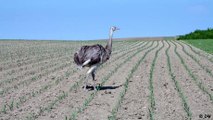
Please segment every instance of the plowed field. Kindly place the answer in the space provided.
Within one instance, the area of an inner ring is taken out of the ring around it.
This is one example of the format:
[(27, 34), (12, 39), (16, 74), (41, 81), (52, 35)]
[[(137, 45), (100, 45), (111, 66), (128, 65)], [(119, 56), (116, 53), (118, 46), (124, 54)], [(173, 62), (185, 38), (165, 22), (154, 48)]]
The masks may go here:
[[(105, 41), (83, 41), (79, 42), (57, 41), (0, 41), (0, 120), (70, 120), (76, 119), (81, 120), (134, 120), (138, 119), (149, 120), (208, 120), (213, 120), (213, 56), (202, 51), (182, 41), (159, 40), (155, 41), (113, 41), (113, 51), (111, 57), (108, 61), (98, 68), (96, 76), (97, 82), (100, 86), (98, 91), (90, 90), (85, 92), (82, 88), (86, 73), (88, 69), (78, 70), (73, 61), (73, 55), (80, 46), (85, 45), (99, 44), (106, 45)], [(92, 83), (92, 79), (88, 82)]]

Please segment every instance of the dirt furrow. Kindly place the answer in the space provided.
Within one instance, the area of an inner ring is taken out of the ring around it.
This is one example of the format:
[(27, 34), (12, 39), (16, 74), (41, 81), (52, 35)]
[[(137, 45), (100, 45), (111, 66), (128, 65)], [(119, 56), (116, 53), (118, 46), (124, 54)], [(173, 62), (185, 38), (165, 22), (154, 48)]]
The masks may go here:
[[(67, 68), (62, 69), (58, 71), (57, 70), (58, 75), (54, 74), (49, 75), (45, 78), (43, 78), (41, 79), (42, 83), (41, 85), (41, 82), (39, 82), (31, 86), (21, 89), (10, 94), (4, 97), (2, 101), (0, 101), (1, 103), (0, 108), (2, 108), (2, 106), (7, 105), (6, 110), (7, 111), (12, 111), (19, 108), (27, 102), (32, 99), (38, 97), (52, 88), (53, 88), (59, 84), (61, 83), (59, 82), (65, 81), (70, 76), (77, 72), (72, 69), (67, 67)], [(10, 105), (12, 108), (13, 109), (9, 109)], [(13, 103), (13, 106), (11, 106), (11, 103)]]
[(154, 113), (155, 115), (154, 111), (156, 110), (155, 105), (155, 101), (156, 103), (154, 94), (153, 79), (153, 73), (155, 72), (156, 60), (157, 60), (159, 51), (161, 51), (161, 48), (162, 50), (164, 46), (164, 42), (163, 44), (155, 53), (154, 58), (151, 64), (150, 74), (149, 81), (149, 87), (150, 93), (149, 98), (150, 104), (149, 111), (150, 119), (154, 119)]
[(179, 44), (175, 43), (172, 44), (178, 45), (177, 46), (177, 52), (181, 55), (182, 61), (185, 65), (184, 66), (188, 68), (187, 73), (190, 73), (190, 75), (194, 80), (198, 84), (199, 84), (201, 89), (205, 89), (206, 93), (208, 93), (210, 96), (210, 100), (211, 98), (213, 102), (213, 77), (212, 77), (200, 66), (191, 58), (184, 53), (182, 48)]
[[(213, 111), (213, 107), (212, 102), (209, 98), (209, 96), (202, 91), (197, 85), (194, 81), (193, 79), (188, 73), (178, 56), (175, 51), (175, 45), (170, 42), (168, 43), (171, 45), (171, 49), (169, 52), (169, 56), (171, 56), (171, 66), (174, 72), (174, 77), (175, 75), (176, 80), (178, 80), (180, 87), (186, 97), (186, 101), (187, 101), (192, 114), (192, 119), (199, 119), (199, 115), (204, 113), (209, 114), (210, 114), (210, 111)], [(180, 50), (181, 50), (181, 48), (177, 48)]]
[[(124, 119), (132, 120), (133, 119), (148, 119), (149, 117), (149, 110), (148, 112), (149, 104), (149, 97), (150, 93), (149, 88), (149, 77), (151, 65), (151, 63), (157, 50), (152, 50), (147, 57), (143, 58), (145, 60), (140, 62), (142, 62), (143, 63), (139, 65), (138, 68), (133, 75), (129, 82), (128, 90), (127, 91), (120, 106), (122, 106), (118, 109), (117, 116), (116, 114), (114, 118), (112, 115), (112, 119), (116, 119), (115, 118), (123, 120)], [(162, 47), (161, 41), (160, 43), (161, 44), (160, 46)]]
[[(64, 56), (61, 58), (50, 59), (46, 61), (40, 62), (42, 63), (31, 64), (24, 67), (23, 67), (16, 69), (11, 70), (8, 74), (7, 72), (6, 75), (1, 76), (5, 79), (0, 80), (0, 87), (4, 88), (8, 86), (7, 84), (8, 84), (12, 85), (14, 81), (16, 85), (16, 81), (17, 82), (21, 80), (23, 80), (27, 77), (29, 77), (41, 72), (45, 71), (57, 65), (59, 61), (63, 63), (67, 61), (68, 60), (72, 59), (70, 55), (68, 56)], [(13, 73), (15, 74), (10, 74), (11, 71), (12, 73)]]
[(66, 53), (61, 54), (63, 53), (61, 53), (54, 56), (50, 55), (48, 55), (44, 57), (41, 57), (43, 58), (38, 60), (34, 59), (32, 60), (34, 61), (27, 61), (23, 63), (17, 63), (17, 66), (15, 67), (10, 68), (12, 69), (3, 70), (1, 73), (0, 71), (0, 76), (1, 78), (5, 78), (5, 77), (17, 74), (24, 71), (24, 70), (28, 70), (26, 69), (34, 66), (37, 66), (37, 68), (40, 64), (40, 66), (44, 65), (49, 61), (54, 61), (62, 59), (62, 60), (67, 58), (71, 56), (73, 52), (74, 51), (66, 51)]
[(199, 67), (200, 67), (213, 78), (213, 68), (212, 70), (213, 66), (213, 63), (212, 63), (208, 60), (204, 58), (201, 58), (203, 57), (197, 55), (193, 53), (187, 45), (183, 44), (180, 42), (175, 42), (178, 43), (180, 45), (181, 45), (183, 52), (187, 55), (199, 65)]
[[(18, 81), (14, 83), (9, 86), (7, 86), (0, 91), (1, 98), (2, 96), (6, 96), (15, 92), (17, 92), (21, 90), (22, 89), (27, 88), (31, 85), (33, 85), (37, 82), (38, 84), (38, 81), (40, 85), (41, 80), (50, 74), (56, 73), (58, 70), (62, 70), (66, 68), (71, 65), (72, 65), (72, 62), (68, 61), (66, 61), (66, 62), (53, 65), (53, 67), (52, 67), (47, 70), (36, 74), (32, 76), (30, 76), (24, 79), (25, 80)], [(58, 62), (60, 62), (59, 60)], [(33, 82), (34, 84), (32, 84)]]
[(165, 45), (165, 46), (159, 53), (159, 58), (157, 59), (155, 68), (153, 76), (153, 84), (155, 100), (155, 106), (156, 110), (154, 112), (154, 119), (159, 120), (173, 120), (175, 119), (180, 120), (185, 119), (187, 115), (186, 114), (184, 111), (182, 104), (181, 99), (175, 89), (175, 85), (173, 81), (172, 81), (168, 71), (167, 64), (167, 59), (166, 54), (165, 52), (168, 47), (168, 44), (164, 43)]
[(26, 65), (31, 65), (37, 63), (42, 62), (46, 60), (49, 60), (50, 59), (59, 57), (65, 54), (67, 55), (72, 54), (73, 48), (71, 50), (69, 47), (69, 49), (63, 52), (59, 52), (53, 53), (55, 52), (47, 53), (46, 54), (42, 56), (43, 55), (37, 55), (33, 58), (29, 58), (25, 60), (21, 60), (17, 62), (12, 62), (5, 65), (2, 65), (0, 69), (1, 69), (0, 72), (5, 72), (3, 73), (10, 71), (12, 70), (10, 69), (13, 69), (28, 66)]
[[(136, 48), (134, 47), (140, 46), (141, 43), (144, 43), (142, 42), (134, 42), (136, 43), (123, 47), (121, 47), (123, 48), (115, 51), (112, 51), (112, 53), (116, 54), (122, 52), (120, 51), (125, 51), (129, 49)], [(121, 45), (120, 44), (120, 46), (121, 46)]]

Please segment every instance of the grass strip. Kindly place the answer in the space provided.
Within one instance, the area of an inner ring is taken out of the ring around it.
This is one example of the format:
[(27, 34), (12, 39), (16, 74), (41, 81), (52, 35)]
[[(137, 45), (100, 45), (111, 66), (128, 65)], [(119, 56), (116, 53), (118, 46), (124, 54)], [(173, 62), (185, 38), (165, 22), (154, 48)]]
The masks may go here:
[(183, 40), (186, 42), (204, 51), (210, 54), (213, 54), (213, 46), (212, 48), (213, 44), (213, 39), (198, 39), (194, 40)]
[(179, 41), (182, 43), (188, 46), (189, 48), (190, 46), (190, 48), (194, 53), (207, 59), (212, 63), (213, 63), (213, 57), (210, 58), (207, 56), (198, 51), (197, 51), (190, 45), (184, 41)]

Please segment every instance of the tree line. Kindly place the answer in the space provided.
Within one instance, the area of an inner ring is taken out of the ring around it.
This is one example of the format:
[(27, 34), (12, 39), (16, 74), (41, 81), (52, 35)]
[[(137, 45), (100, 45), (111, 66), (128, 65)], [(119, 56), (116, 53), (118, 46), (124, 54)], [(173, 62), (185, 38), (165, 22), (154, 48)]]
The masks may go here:
[(209, 28), (206, 30), (198, 30), (200, 29), (193, 31), (195, 32), (192, 32), (188, 34), (178, 36), (177, 40), (178, 38), (178, 40), (193, 39), (213, 39), (213, 28)]

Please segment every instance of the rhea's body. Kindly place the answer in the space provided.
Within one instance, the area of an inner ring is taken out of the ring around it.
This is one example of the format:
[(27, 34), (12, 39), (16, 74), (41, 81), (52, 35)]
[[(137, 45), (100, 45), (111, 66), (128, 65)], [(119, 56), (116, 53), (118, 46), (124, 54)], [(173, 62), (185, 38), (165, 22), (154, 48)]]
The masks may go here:
[[(86, 79), (85, 81), (84, 88), (86, 90), (87, 83), (88, 81), (88, 77), (91, 75), (93, 79), (94, 82), (95, 80), (95, 72), (99, 65), (100, 65), (107, 61), (110, 57), (112, 49), (112, 40), (113, 32), (120, 29), (117, 29), (119, 28), (113, 26), (113, 27), (110, 28), (109, 40), (108, 41), (106, 47), (103, 47), (103, 46), (99, 44), (88, 46), (82, 46), (79, 51), (77, 51), (74, 55), (74, 61), (80, 68), (85, 67), (89, 67), (89, 71), (88, 69)], [(95, 83), (93, 86), (95, 90), (96, 88)]]
[[(102, 45), (96, 44), (97, 45), (87, 46), (82, 46), (78, 52), (74, 54), (74, 60), (77, 65), (83, 67), (90, 67), (94, 65), (98, 65), (103, 63), (106, 62), (109, 58), (111, 53), (107, 52), (107, 51)], [(87, 60), (88, 62), (88, 63), (84, 65), (84, 64)]]

